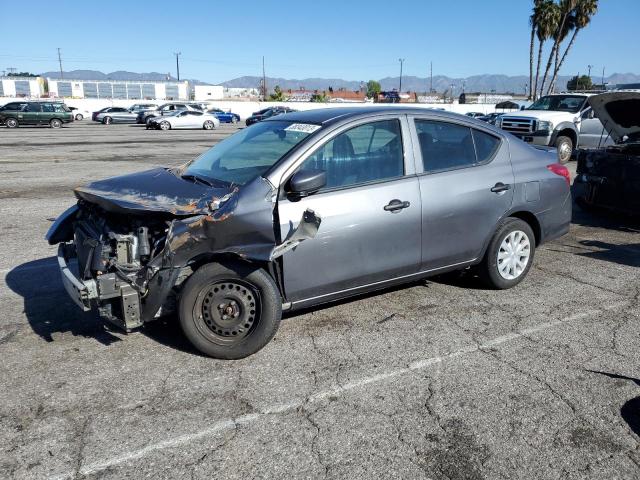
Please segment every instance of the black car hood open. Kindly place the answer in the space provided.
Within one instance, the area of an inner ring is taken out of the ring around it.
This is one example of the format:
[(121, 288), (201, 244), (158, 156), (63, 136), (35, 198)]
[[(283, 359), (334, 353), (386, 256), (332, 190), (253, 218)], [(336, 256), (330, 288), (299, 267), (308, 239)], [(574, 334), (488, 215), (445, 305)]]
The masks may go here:
[(187, 216), (210, 213), (210, 205), (231, 192), (229, 187), (213, 187), (183, 179), (177, 174), (166, 168), (156, 168), (154, 169), (93, 182), (85, 186), (79, 187), (74, 190), (77, 198), (96, 204), (105, 210), (116, 213), (133, 213), (137, 214), (152, 212), (166, 213), (175, 216)]

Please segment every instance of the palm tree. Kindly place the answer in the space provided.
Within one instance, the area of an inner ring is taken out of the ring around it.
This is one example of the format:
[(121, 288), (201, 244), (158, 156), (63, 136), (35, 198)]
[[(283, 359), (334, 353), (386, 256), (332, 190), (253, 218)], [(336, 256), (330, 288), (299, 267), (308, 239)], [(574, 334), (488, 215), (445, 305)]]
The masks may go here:
[(536, 21), (536, 33), (539, 43), (535, 81), (533, 88), (532, 100), (536, 101), (537, 95), (537, 91), (540, 71), (542, 52), (544, 43), (552, 36), (553, 32), (557, 29), (557, 25), (559, 21), (560, 14), (559, 10), (553, 0), (544, 0), (537, 4)]
[(597, 11), (598, 5), (598, 0), (578, 0), (572, 20), (574, 27), (573, 34), (569, 43), (555, 69), (553, 77), (551, 81), (551, 85), (554, 86), (560, 69), (565, 60), (568, 53), (575, 41), (577, 35), (579, 31), (587, 27), (591, 19)]
[(538, 26), (539, 9), (544, 0), (534, 0), (534, 7), (531, 15), (529, 21), (531, 27), (530, 50), (530, 60), (529, 83), (529, 98), (533, 100), (533, 93), (535, 92), (533, 84), (533, 74), (534, 52), (534, 47), (536, 34)]
[(578, 0), (561, 0), (559, 5), (554, 3), (559, 10), (560, 14), (560, 21), (553, 34), (554, 43), (550, 52), (540, 90), (540, 95), (543, 95), (545, 83), (551, 68), (551, 65), (556, 55), (556, 52), (559, 48), (560, 44), (566, 37), (570, 31), (571, 23), (570, 19)]

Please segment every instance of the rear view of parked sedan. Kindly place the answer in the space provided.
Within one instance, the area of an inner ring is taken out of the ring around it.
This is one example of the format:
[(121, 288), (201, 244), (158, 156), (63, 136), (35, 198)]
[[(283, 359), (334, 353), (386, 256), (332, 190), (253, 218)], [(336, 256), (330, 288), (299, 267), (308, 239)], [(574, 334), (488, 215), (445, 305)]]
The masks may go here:
[(173, 114), (150, 118), (147, 124), (147, 129), (158, 129), (162, 130), (179, 129), (200, 129), (211, 130), (220, 126), (220, 122), (216, 116), (212, 114), (193, 110), (186, 110), (182, 111), (178, 111)]
[(239, 131), (182, 167), (156, 169), (103, 180), (74, 190), (79, 202), (59, 217), (46, 235), (50, 244), (60, 243), (58, 261), (67, 291), (82, 310), (97, 308), (103, 317), (129, 331), (174, 311), (187, 338), (203, 353), (217, 358), (238, 359), (257, 352), (274, 337), (283, 311), (308, 307), (453, 270), (471, 268), (492, 289), (512, 288), (525, 278), (533, 263), (536, 246), (567, 233), (571, 216), (568, 169), (556, 163), (555, 153), (538, 150), (495, 128), (461, 115), (430, 110), (386, 107), (322, 109), (276, 116)]

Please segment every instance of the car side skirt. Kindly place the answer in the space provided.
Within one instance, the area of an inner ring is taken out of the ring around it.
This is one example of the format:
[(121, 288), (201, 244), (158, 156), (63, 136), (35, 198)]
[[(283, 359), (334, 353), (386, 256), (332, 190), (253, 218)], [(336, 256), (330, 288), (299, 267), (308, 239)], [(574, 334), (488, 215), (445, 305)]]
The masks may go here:
[(434, 269), (424, 270), (416, 273), (364, 285), (343, 290), (319, 296), (305, 299), (294, 302), (288, 302), (283, 305), (283, 310), (295, 310), (331, 302), (387, 288), (393, 286), (411, 282), (420, 279), (451, 271), (465, 268), (478, 263), (478, 258)]

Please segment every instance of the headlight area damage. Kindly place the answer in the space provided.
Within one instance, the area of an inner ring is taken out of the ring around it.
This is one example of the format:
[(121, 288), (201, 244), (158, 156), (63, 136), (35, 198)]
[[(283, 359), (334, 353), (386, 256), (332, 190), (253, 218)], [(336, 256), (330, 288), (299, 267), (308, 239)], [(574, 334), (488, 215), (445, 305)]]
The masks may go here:
[(79, 202), (62, 214), (51, 227), (46, 238), (51, 245), (59, 243), (58, 258), (65, 288), (77, 305), (87, 312), (96, 306), (102, 317), (128, 331), (173, 310), (180, 286), (198, 266), (215, 258), (230, 256), (264, 267), (274, 276), (275, 283), (280, 285), (278, 258), (304, 240), (314, 237), (322, 220), (309, 209), (304, 213), (299, 225), (282, 243), (278, 243), (279, 229), (275, 218), (277, 191), (265, 180), (260, 178), (241, 188), (216, 188), (186, 182), (167, 169), (157, 169), (94, 183), (74, 190)]

